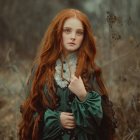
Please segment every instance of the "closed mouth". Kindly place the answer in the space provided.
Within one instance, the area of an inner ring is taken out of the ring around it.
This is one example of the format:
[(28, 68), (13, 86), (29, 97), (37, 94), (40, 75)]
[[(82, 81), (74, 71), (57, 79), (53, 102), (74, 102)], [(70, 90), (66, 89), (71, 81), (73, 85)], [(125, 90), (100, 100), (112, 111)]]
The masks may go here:
[(75, 45), (75, 43), (71, 42), (67, 44)]

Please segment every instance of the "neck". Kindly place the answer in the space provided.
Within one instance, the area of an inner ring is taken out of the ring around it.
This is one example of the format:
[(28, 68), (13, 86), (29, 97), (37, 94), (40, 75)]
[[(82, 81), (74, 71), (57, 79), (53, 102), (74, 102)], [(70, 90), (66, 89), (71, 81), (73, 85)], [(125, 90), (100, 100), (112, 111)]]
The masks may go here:
[(62, 58), (65, 60), (68, 60), (74, 57), (76, 57), (77, 53), (78, 52), (71, 52), (67, 53), (63, 53), (62, 57), (63, 56)]

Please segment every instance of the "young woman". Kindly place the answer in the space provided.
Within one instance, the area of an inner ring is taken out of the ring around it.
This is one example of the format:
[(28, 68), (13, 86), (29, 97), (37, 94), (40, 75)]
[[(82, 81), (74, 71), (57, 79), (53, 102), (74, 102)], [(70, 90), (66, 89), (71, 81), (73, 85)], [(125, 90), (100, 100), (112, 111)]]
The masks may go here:
[(107, 92), (102, 80), (101, 75), (101, 70), (95, 63), (95, 56), (96, 52), (95, 43), (93, 35), (91, 26), (87, 17), (85, 14), (78, 10), (72, 9), (65, 9), (59, 13), (53, 20), (47, 30), (41, 44), (40, 50), (33, 66), (32, 71), (28, 84), (29, 94), (26, 100), (22, 106), (22, 120), (20, 124), (20, 128), (19, 133), (20, 140), (113, 140), (114, 134), (114, 114), (112, 109), (112, 105), (108, 98)]

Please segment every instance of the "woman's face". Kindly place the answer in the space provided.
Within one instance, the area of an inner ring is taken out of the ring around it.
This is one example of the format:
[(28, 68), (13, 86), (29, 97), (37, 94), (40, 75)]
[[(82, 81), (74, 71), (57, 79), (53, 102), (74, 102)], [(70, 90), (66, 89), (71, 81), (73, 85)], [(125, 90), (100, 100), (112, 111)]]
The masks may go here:
[(80, 47), (83, 40), (84, 35), (84, 31), (82, 23), (80, 20), (74, 17), (70, 17), (72, 18), (68, 18), (64, 23), (63, 27), (63, 31), (62, 35), (63, 43), (64, 50), (66, 55), (77, 50)]

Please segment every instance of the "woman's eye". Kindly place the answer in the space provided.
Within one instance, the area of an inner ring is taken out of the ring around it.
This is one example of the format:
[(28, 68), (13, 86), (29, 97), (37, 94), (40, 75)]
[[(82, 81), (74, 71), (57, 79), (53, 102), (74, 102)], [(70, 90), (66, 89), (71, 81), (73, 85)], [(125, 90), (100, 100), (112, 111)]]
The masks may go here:
[(70, 33), (72, 31), (69, 29), (64, 29), (65, 34), (66, 33)]
[(83, 31), (79, 31), (78, 30), (77, 35), (83, 35)]

